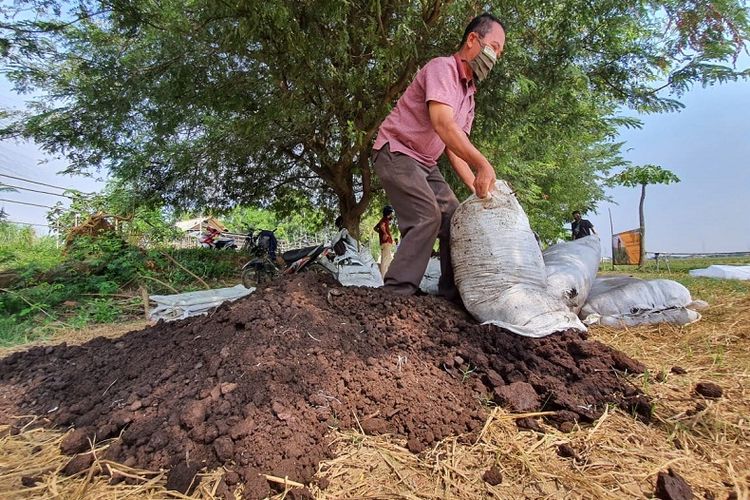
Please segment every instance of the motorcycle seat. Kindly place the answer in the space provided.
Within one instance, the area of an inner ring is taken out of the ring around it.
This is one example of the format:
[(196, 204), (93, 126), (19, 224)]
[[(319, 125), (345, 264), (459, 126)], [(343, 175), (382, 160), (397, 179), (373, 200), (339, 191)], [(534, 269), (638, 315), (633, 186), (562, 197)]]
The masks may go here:
[(287, 251), (282, 254), (282, 259), (288, 264), (290, 264), (309, 254), (314, 250), (321, 248), (322, 251), (322, 245), (318, 245), (314, 246), (306, 247), (299, 249), (291, 250)]

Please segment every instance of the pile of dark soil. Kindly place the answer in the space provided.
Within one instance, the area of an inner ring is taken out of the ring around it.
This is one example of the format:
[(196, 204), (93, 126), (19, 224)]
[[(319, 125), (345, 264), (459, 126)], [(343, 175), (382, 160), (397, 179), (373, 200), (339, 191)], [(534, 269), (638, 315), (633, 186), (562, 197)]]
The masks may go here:
[(541, 410), (558, 412), (549, 420), (563, 429), (574, 421), (591, 422), (611, 403), (648, 417), (649, 403), (621, 373), (643, 371), (643, 366), (624, 355), (573, 330), (540, 339), (522, 338), (492, 326), (478, 326), (465, 312), (437, 297), (398, 297), (376, 289), (342, 288), (327, 278), (310, 273), (274, 282), (247, 298), (223, 306), (209, 316), (162, 324), (115, 339), (98, 338), (80, 346), (36, 347), (0, 360), (0, 420), (8, 424), (14, 415), (43, 415), (55, 426), (76, 428), (63, 442), (63, 452), (73, 454), (89, 450), (88, 438), (102, 440), (122, 435), (106, 452), (109, 459), (147, 469), (169, 468), (190, 474), (198, 467), (228, 466), (227, 483), (244, 482), (251, 497), (267, 495), (270, 484), (258, 474), (269, 474), (305, 483), (311, 480), (320, 461), (331, 456), (326, 435), (332, 428), (361, 428), (367, 433), (390, 433), (405, 437), (411, 450), (418, 453), (444, 437), (477, 431), (484, 422), (488, 404), (494, 402), (518, 411)]

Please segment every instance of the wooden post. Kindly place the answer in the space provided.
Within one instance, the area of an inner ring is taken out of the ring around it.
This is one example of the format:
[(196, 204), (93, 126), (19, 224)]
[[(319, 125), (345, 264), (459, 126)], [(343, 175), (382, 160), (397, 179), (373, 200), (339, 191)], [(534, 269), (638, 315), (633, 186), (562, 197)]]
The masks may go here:
[(149, 320), (149, 298), (147, 290), (145, 284), (140, 284), (139, 288), (143, 302), (144, 308), (144, 316), (146, 320)]
[(611, 210), (608, 206), (609, 219), (610, 223), (610, 239), (611, 253), (612, 257), (611, 258), (611, 262), (612, 270), (615, 271), (615, 255), (614, 240), (613, 223)]

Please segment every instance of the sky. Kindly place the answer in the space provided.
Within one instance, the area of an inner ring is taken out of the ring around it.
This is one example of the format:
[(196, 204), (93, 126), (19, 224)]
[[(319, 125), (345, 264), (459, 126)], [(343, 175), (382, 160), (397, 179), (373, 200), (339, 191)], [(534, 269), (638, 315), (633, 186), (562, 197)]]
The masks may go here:
[[(624, 157), (636, 165), (656, 164), (672, 171), (682, 180), (676, 184), (647, 186), (645, 203), (646, 247), (647, 252), (684, 253), (731, 252), (750, 251), (750, 82), (745, 81), (704, 88), (698, 86), (679, 99), (686, 106), (681, 112), (642, 116), (643, 128), (636, 130), (621, 130), (619, 140), (625, 141)], [(608, 239), (611, 235), (608, 212), (611, 208), (615, 233), (639, 227), (638, 209), (641, 189), (619, 187), (606, 191), (614, 203), (601, 203), (595, 212), (586, 215), (602, 237), (604, 254), (610, 255)]]
[[(104, 182), (88, 177), (57, 174), (66, 168), (67, 164), (64, 160), (53, 158), (47, 155), (33, 142), (23, 142), (11, 140), (0, 141), (0, 183), (10, 185), (58, 194), (62, 194), (63, 190), (22, 181), (7, 176), (17, 177), (69, 189), (76, 189), (83, 192), (97, 192), (103, 188)], [(0, 206), (9, 215), (8, 220), (33, 224), (36, 231), (40, 234), (46, 234), (48, 229), (42, 225), (47, 224), (46, 215), (50, 209), (0, 201)], [(67, 207), (70, 200), (54, 195), (19, 189), (15, 192), (0, 191), (0, 199), (17, 201), (50, 207), (61, 201)], [(28, 97), (19, 95), (13, 92), (12, 85), (0, 74), (0, 109), (22, 109)]]
[[(680, 253), (730, 252), (750, 251), (750, 80), (703, 88), (698, 85), (679, 99), (686, 105), (682, 112), (641, 116), (644, 128), (633, 130), (621, 130), (618, 140), (625, 141), (624, 157), (635, 164), (656, 164), (675, 172), (681, 180), (679, 184), (647, 186), (645, 212), (647, 252)], [(2, 176), (10, 175), (66, 188), (73, 188), (86, 192), (96, 191), (103, 187), (103, 182), (91, 178), (64, 176), (56, 173), (65, 168), (65, 161), (47, 157), (35, 144), (0, 140), (0, 182), (33, 189), (58, 193), (62, 190), (28, 183)], [(608, 209), (612, 212), (615, 233), (638, 227), (639, 188), (615, 188), (606, 190), (612, 201), (600, 203), (596, 212), (583, 215), (591, 221), (602, 238), (603, 256), (609, 256), (610, 227)], [(12, 221), (40, 224), (36, 228), (44, 234), (47, 209), (0, 201)], [(0, 198), (51, 206), (65, 198), (20, 189), (17, 193), (0, 192)], [(16, 95), (7, 81), (0, 75), (0, 108), (22, 108), (25, 97)], [(747, 56), (743, 62), (748, 66)]]

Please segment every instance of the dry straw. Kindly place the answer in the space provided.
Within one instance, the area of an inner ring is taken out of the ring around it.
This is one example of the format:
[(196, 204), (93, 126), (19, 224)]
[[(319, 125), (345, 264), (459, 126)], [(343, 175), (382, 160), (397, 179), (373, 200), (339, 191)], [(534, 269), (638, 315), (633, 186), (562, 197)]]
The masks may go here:
[[(314, 496), (327, 499), (536, 498), (641, 498), (653, 495), (657, 473), (671, 468), (684, 477), (699, 499), (710, 493), (722, 500), (733, 494), (739, 499), (750, 499), (750, 400), (747, 393), (750, 374), (750, 297), (720, 301), (705, 312), (702, 322), (685, 327), (657, 326), (618, 330), (596, 327), (591, 336), (644, 362), (649, 372), (631, 380), (654, 398), (654, 421), (647, 425), (616, 409), (608, 409), (594, 425), (577, 427), (567, 435), (544, 425), (546, 433), (520, 432), (514, 422), (521, 417), (541, 418), (539, 414), (512, 415), (499, 408), (491, 409), (486, 423), (478, 436), (450, 438), (417, 457), (408, 451), (403, 440), (388, 436), (367, 436), (359, 429), (330, 435), (337, 457), (322, 464), (319, 475), (330, 482), (324, 490), (311, 486)], [(69, 459), (59, 454), (60, 432), (27, 428), (15, 436), (0, 428), (0, 498), (189, 498), (164, 492), (165, 473), (148, 473), (97, 459), (90, 469), (70, 478), (59, 473)], [(220, 491), (222, 470), (208, 472), (191, 498), (216, 498)], [(698, 381), (712, 381), (725, 390), (722, 399), (707, 400), (693, 392)], [(109, 485), (107, 476), (95, 473), (109, 468), (137, 483)], [(482, 479), (485, 472), (493, 466), (502, 473), (502, 483), (493, 486)], [(38, 477), (36, 486), (22, 487), (21, 477)], [(688, 371), (681, 375), (670, 372), (675, 365)], [(102, 446), (94, 447), (96, 455), (101, 454)], [(289, 496), (283, 492), (274, 498)]]

